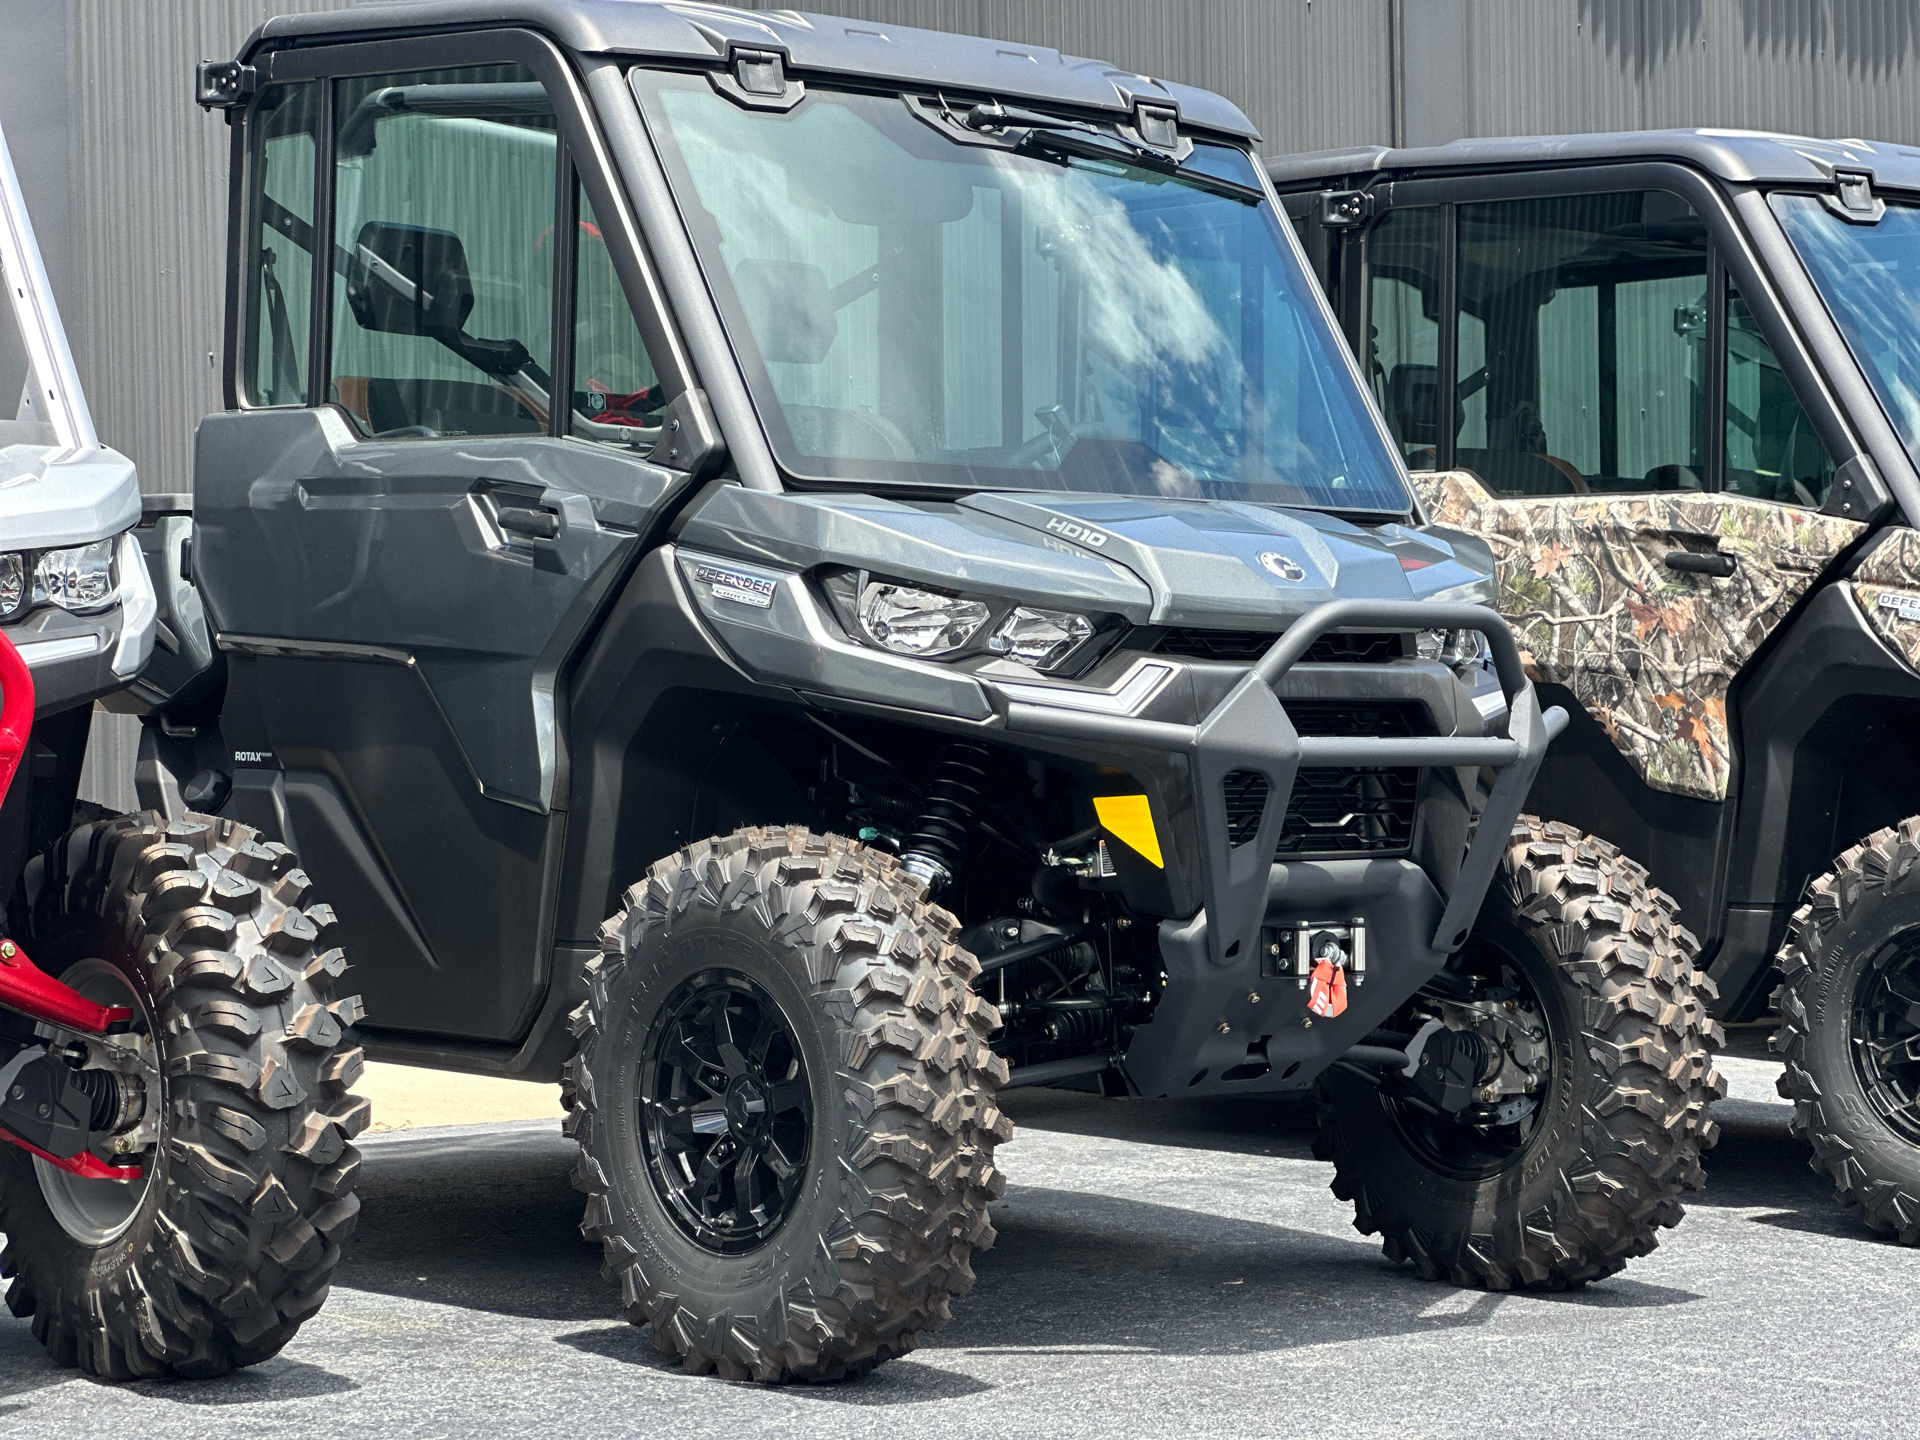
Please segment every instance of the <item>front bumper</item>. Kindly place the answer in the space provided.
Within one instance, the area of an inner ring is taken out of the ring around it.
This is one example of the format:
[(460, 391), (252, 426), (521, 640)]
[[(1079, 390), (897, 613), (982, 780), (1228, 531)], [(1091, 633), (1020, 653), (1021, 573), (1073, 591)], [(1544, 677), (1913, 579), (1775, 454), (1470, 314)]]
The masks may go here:
[[(1129, 1078), (1145, 1094), (1217, 1088), (1226, 1069), (1259, 1068), (1268, 1088), (1300, 1086), (1376, 1024), (1466, 941), (1547, 747), (1569, 720), (1558, 706), (1543, 713), (1505, 621), (1485, 606), (1419, 602), (1340, 601), (1321, 606), (1297, 620), (1197, 724), (1179, 724), (1019, 700), (1007, 704), (1007, 731), (1118, 748), (1160, 750), (1184, 756), (1192, 777), (1204, 908), (1194, 919), (1162, 924), (1162, 956), (1169, 984), (1151, 1023), (1137, 1031), (1125, 1057)], [(1298, 734), (1276, 689), (1322, 636), (1335, 629), (1415, 630), (1430, 628), (1477, 630), (1487, 638), (1508, 712), (1506, 736), (1324, 737)], [(1493, 784), (1479, 803), (1460, 864), (1444, 897), (1421, 867), (1403, 859), (1274, 862), (1282, 822), (1298, 772), (1307, 767), (1449, 767), (1496, 772)], [(1265, 926), (1287, 918), (1365, 919), (1381, 960), (1345, 1015), (1312, 1033), (1286, 978), (1261, 975)], [(1230, 839), (1225, 782), (1236, 771), (1263, 776), (1267, 787), (1257, 832), (1236, 846)]]

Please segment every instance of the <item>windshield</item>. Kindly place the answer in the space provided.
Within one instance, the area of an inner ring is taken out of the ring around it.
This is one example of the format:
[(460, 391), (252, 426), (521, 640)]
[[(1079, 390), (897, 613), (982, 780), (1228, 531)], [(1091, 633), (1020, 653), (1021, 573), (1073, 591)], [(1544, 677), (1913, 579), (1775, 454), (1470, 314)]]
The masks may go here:
[[(1410, 503), (1379, 429), (1243, 152), (1203, 143), (1176, 178), (1159, 162), (1134, 163), (1115, 141), (1112, 158), (967, 131), (939, 103), (811, 89), (792, 111), (747, 110), (716, 94), (703, 77), (643, 74), (635, 80), (779, 461), (791, 475), (830, 480), (1227, 498), (1342, 510), (1405, 513)], [(1081, 130), (1061, 140), (1097, 152), (1108, 143)]]
[(1920, 207), (1889, 204), (1878, 223), (1862, 224), (1840, 219), (1819, 197), (1776, 193), (1771, 204), (1851, 350), (1910, 455), (1920, 464)]

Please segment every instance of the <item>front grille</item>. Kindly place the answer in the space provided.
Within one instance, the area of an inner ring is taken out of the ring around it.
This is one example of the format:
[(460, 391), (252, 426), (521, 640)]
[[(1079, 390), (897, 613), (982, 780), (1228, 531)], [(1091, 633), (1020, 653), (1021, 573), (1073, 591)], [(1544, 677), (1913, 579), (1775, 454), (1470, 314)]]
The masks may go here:
[(1418, 768), (1383, 769), (1305, 768), (1297, 773), (1283, 832), (1276, 848), (1276, 859), (1345, 854), (1402, 855), (1411, 847), (1419, 779)]
[[(1275, 859), (1317, 858), (1353, 854), (1382, 855), (1406, 854), (1411, 847), (1420, 778), (1419, 767), (1307, 767), (1297, 772)], [(1286, 701), (1286, 711), (1300, 735), (1401, 737), (1433, 732), (1425, 708), (1416, 704), (1351, 704), (1346, 701)], [(1230, 844), (1242, 845), (1254, 839), (1270, 787), (1263, 775), (1242, 770), (1229, 773), (1222, 782)]]
[[(1250, 663), (1261, 658), (1280, 636), (1273, 632), (1170, 628), (1152, 645), (1153, 652), (1189, 658), (1227, 663)], [(1308, 663), (1384, 663), (1404, 655), (1402, 638), (1398, 633), (1360, 632), (1324, 634), (1313, 642), (1303, 660)]]

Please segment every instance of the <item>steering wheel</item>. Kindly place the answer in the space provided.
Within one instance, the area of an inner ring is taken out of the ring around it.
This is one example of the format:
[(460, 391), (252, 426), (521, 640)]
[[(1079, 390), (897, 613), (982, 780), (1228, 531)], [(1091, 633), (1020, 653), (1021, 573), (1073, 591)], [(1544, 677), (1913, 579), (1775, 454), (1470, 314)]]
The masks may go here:
[(442, 434), (438, 430), (423, 424), (415, 424), (378, 432), (374, 435), (374, 439), (418, 437), (431, 438), (439, 438)]
[(1079, 440), (1104, 438), (1110, 434), (1110, 427), (1098, 422), (1068, 422), (1062, 413), (1062, 407), (1055, 406), (1036, 411), (1035, 416), (1047, 427), (1042, 433), (1015, 447), (1008, 455), (1007, 468), (1049, 468), (1045, 462), (1050, 458), (1053, 469), (1062, 464), (1067, 454)]

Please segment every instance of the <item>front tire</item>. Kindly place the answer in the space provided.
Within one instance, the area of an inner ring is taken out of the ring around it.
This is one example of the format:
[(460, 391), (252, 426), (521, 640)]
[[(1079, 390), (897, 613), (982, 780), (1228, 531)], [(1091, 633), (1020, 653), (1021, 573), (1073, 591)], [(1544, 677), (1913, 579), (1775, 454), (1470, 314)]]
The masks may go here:
[(1833, 1179), (1840, 1201), (1860, 1207), (1869, 1228), (1909, 1246), (1920, 1245), (1920, 1026), (1920, 817), (1873, 834), (1838, 857), (1833, 871), (1812, 881), (1780, 956), (1783, 983), (1774, 996), (1783, 1023), (1770, 1043), (1787, 1064), (1777, 1090), (1793, 1103), (1792, 1131), (1811, 1145), (1810, 1168)]
[(136, 1032), (152, 1050), (158, 1139), (141, 1153), (141, 1181), (77, 1180), (9, 1145), (0, 1145), (0, 1269), (13, 1315), (27, 1317), (53, 1360), (100, 1378), (207, 1377), (269, 1358), (319, 1309), (356, 1220), (358, 1154), (348, 1142), (367, 1124), (368, 1103), (349, 1094), (363, 1066), (360, 1050), (337, 1048), (359, 1012), (359, 998), (331, 998), (345, 958), (328, 944), (331, 908), (310, 903), (308, 880), (290, 851), (231, 821), (193, 814), (170, 823), (150, 813), (79, 825), (26, 868), (21, 936), (37, 964), (101, 1002), (132, 1005)]
[[(1674, 901), (1646, 884), (1646, 872), (1611, 845), (1568, 827), (1523, 816), (1512, 833), (1503, 869), (1453, 970), (1493, 993), (1519, 997), (1490, 1003), (1544, 1033), (1527, 1052), (1548, 1074), (1536, 1093), (1495, 1096), (1500, 1103), (1437, 1118), (1398, 1082), (1377, 1083), (1340, 1066), (1317, 1086), (1320, 1125), (1315, 1154), (1334, 1163), (1333, 1193), (1356, 1204), (1355, 1229), (1380, 1236), (1388, 1259), (1411, 1264), (1422, 1278), (1473, 1287), (1563, 1289), (1611, 1274), (1657, 1245), (1657, 1231), (1682, 1219), (1681, 1195), (1705, 1183), (1699, 1156), (1718, 1136), (1707, 1107), (1726, 1090), (1711, 1061), (1725, 1035), (1703, 1007), (1716, 991), (1693, 964), (1698, 944), (1676, 920)], [(1509, 1022), (1487, 1021), (1497, 1040)], [(1490, 1122), (1520, 1111), (1511, 1124)]]
[(950, 1302), (972, 1285), (971, 1254), (993, 1243), (986, 1205), (1005, 1188), (992, 1153), (1013, 1131), (993, 1100), (1007, 1067), (986, 1046), (999, 1017), (970, 987), (978, 964), (953, 942), (958, 926), (888, 854), (797, 828), (765, 828), (700, 842), (655, 864), (602, 929), (602, 955), (588, 964), (589, 998), (574, 1015), (581, 1048), (566, 1070), (567, 1131), (582, 1147), (574, 1183), (589, 1196), (581, 1233), (603, 1246), (603, 1273), (619, 1287), (626, 1316), (689, 1371), (770, 1382), (834, 1380), (863, 1373), (947, 1322)]

